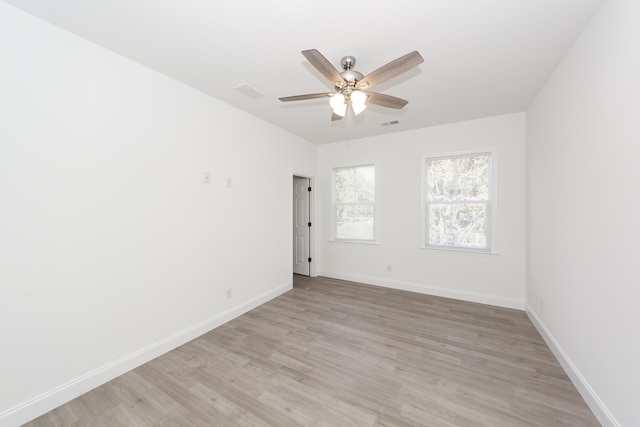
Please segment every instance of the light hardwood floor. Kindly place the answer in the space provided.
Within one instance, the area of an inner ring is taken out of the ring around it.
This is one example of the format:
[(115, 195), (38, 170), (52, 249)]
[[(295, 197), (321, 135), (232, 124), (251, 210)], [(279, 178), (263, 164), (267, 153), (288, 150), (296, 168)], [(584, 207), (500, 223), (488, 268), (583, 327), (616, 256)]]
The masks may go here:
[(27, 426), (400, 426), (600, 426), (524, 312), (324, 278), (295, 277), (293, 290), (226, 324), (38, 418)]

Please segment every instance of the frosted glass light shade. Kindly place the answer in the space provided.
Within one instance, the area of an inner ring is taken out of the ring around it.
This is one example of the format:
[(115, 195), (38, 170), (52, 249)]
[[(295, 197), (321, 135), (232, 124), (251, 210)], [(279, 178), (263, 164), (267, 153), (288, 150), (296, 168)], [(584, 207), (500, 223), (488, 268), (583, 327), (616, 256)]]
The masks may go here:
[(333, 112), (337, 115), (343, 117), (346, 113), (347, 108), (347, 104), (343, 104), (337, 108), (333, 109)]
[(367, 97), (365, 93), (361, 91), (356, 91), (351, 92), (350, 98), (353, 105), (364, 105)]
[(335, 110), (340, 110), (344, 105), (345, 107), (345, 98), (343, 94), (341, 93), (336, 93), (335, 95), (330, 98), (330, 103), (331, 107)]
[(365, 103), (356, 103), (352, 101), (352, 107), (354, 111), (354, 112), (357, 116), (359, 114), (367, 108), (365, 107), (367, 107)]

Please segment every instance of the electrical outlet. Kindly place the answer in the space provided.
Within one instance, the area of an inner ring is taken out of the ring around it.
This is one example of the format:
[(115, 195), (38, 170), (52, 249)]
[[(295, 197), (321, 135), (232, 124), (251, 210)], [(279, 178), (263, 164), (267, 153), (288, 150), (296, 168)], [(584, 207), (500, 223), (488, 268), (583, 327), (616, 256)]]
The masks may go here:
[(392, 272), (392, 265), (388, 264), (390, 265), (387, 265), (387, 272)]
[(210, 184), (210, 173), (204, 173), (203, 176), (203, 183), (206, 184)]
[(232, 186), (232, 179), (231, 177), (227, 177), (226, 180), (226, 186), (227, 188), (231, 188)]
[(232, 296), (232, 288), (228, 288), (227, 290), (226, 288), (226, 299), (230, 299)]
[(542, 298), (540, 298), (540, 310), (543, 311), (544, 311), (544, 299)]

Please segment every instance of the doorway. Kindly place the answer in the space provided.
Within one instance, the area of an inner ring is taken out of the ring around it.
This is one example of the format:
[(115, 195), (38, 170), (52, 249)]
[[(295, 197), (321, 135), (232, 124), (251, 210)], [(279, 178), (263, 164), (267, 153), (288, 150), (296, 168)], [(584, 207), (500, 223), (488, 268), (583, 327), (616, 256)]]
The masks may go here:
[(310, 178), (293, 175), (293, 182), (293, 261), (293, 273), (307, 276), (311, 276), (311, 226), (312, 228), (310, 202), (311, 204), (311, 180)]

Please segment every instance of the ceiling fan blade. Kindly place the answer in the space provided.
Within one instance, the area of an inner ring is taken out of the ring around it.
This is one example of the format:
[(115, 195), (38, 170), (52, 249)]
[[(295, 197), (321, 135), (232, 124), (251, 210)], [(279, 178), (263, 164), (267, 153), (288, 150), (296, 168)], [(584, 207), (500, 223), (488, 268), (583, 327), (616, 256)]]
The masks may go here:
[(333, 113), (332, 112), (331, 121), (335, 121), (343, 119), (344, 116), (340, 116), (340, 115)]
[(404, 107), (408, 102), (407, 100), (384, 94), (377, 93), (371, 92), (365, 92), (367, 95), (367, 102), (389, 108), (400, 109)]
[(363, 89), (368, 88), (386, 81), (403, 73), (421, 64), (424, 60), (420, 54), (416, 51), (414, 51), (386, 64), (372, 72), (359, 81), (356, 87)]
[(309, 62), (324, 76), (333, 84), (336, 86), (340, 86), (345, 85), (345, 81), (339, 72), (319, 51), (315, 49), (301, 51), (302, 53)]
[(329, 97), (333, 95), (335, 93), (331, 92), (327, 92), (325, 93), (321, 93), (309, 94), (293, 96), (283, 97), (279, 98), (279, 100), (283, 102), (304, 100), (320, 98)]

